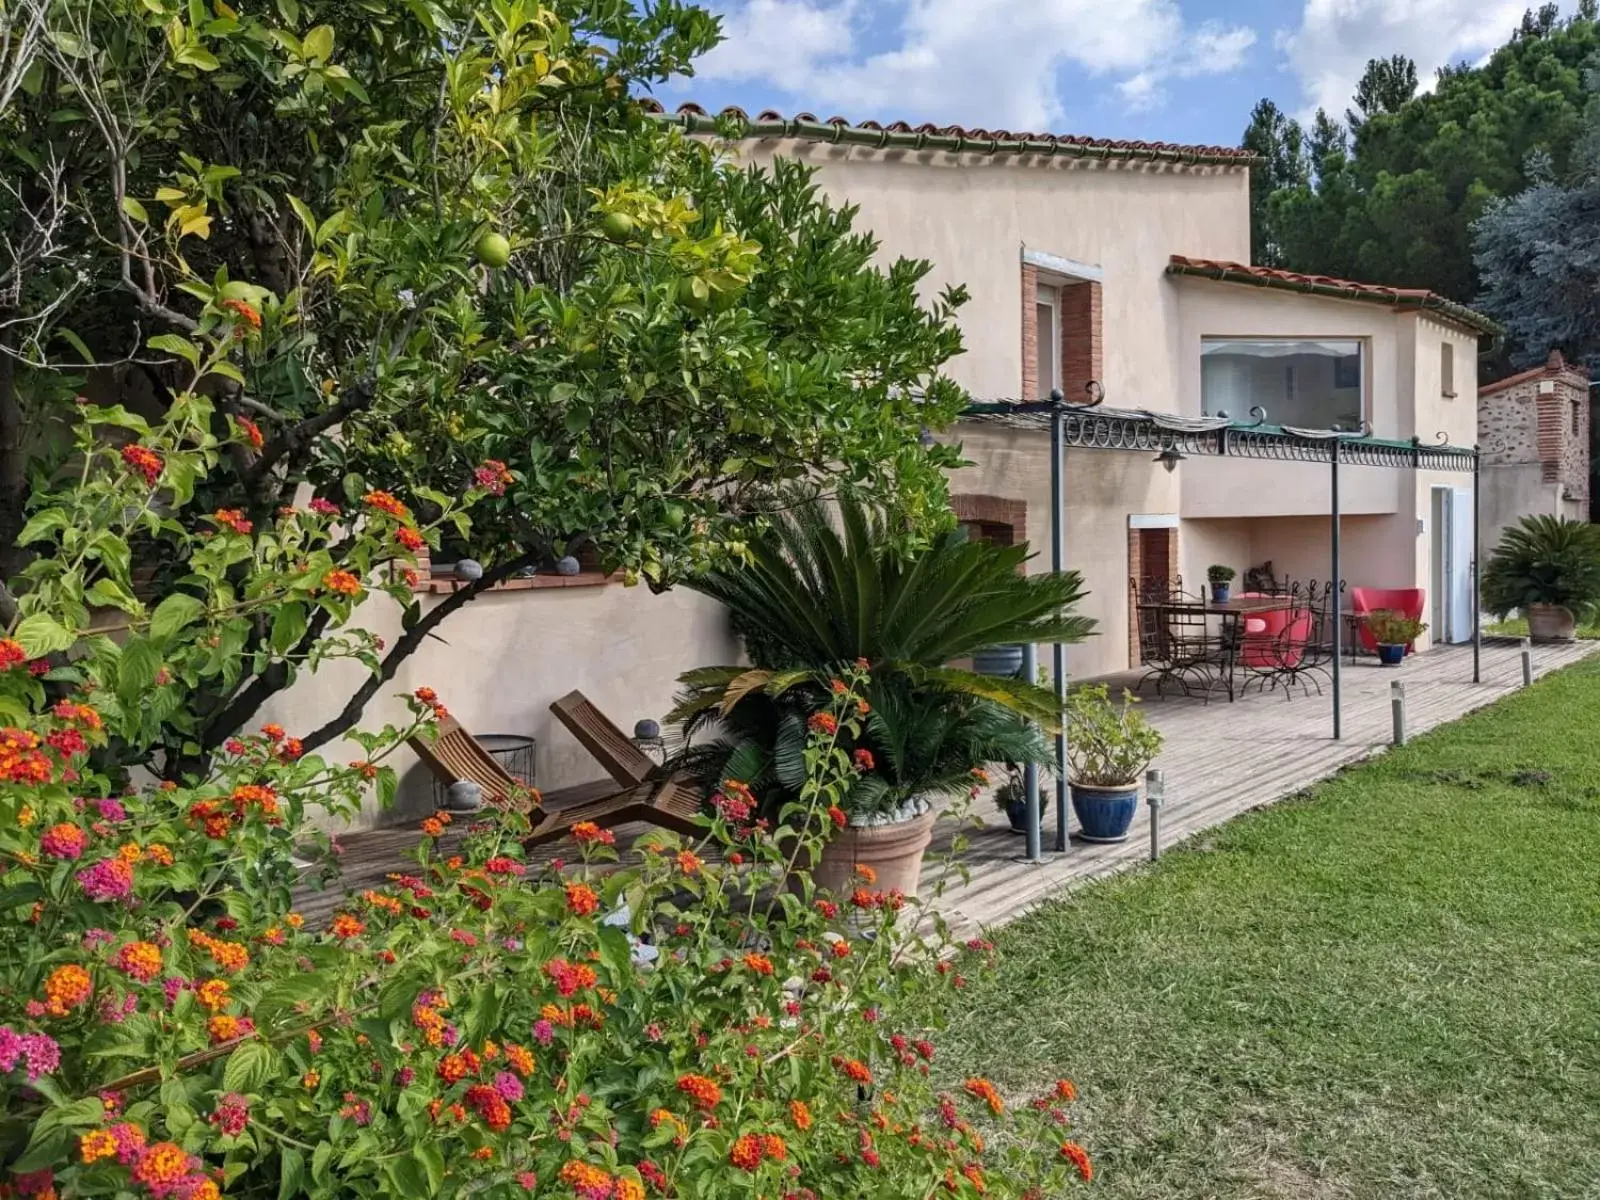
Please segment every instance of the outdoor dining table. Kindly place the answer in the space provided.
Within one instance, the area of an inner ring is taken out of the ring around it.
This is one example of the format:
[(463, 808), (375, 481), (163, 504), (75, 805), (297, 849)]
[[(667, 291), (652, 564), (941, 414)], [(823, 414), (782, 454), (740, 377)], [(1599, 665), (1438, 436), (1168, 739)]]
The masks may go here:
[(1185, 616), (1202, 621), (1210, 617), (1218, 617), (1221, 628), (1214, 659), (1207, 654), (1206, 663), (1221, 668), (1220, 681), (1224, 686), (1230, 702), (1235, 701), (1234, 675), (1238, 651), (1244, 639), (1243, 620), (1255, 614), (1293, 609), (1296, 603), (1295, 596), (1234, 597), (1223, 603), (1203, 599), (1154, 601), (1139, 607), (1156, 610), (1161, 628), (1170, 630), (1173, 616)]

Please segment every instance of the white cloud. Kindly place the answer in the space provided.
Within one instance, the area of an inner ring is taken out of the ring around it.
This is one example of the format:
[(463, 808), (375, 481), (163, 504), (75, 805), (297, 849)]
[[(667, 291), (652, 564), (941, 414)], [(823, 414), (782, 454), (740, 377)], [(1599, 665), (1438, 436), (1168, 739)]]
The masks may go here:
[[(1067, 66), (1111, 82), (1130, 107), (1151, 107), (1161, 102), (1165, 80), (1235, 70), (1255, 40), (1254, 30), (1211, 22), (1196, 26), (1186, 23), (1176, 0), (1030, 0), (895, 0), (889, 5), (851, 0), (748, 0), (723, 17), (728, 41), (697, 65), (697, 74), (713, 79), (769, 82), (814, 110), (1018, 130), (1061, 128), (1068, 115), (1057, 85), (1057, 73)], [(870, 18), (876, 33), (889, 30), (888, 46), (866, 53), (860, 49)]]
[(786, 91), (800, 90), (817, 62), (850, 53), (855, 0), (841, 0), (837, 4), (813, 3), (809, 0), (750, 0), (744, 7), (722, 18), (725, 40), (695, 63), (696, 75), (707, 79), (740, 81), (765, 78)]
[(1299, 28), (1281, 35), (1277, 41), (1303, 88), (1305, 116), (1322, 107), (1341, 119), (1368, 60), (1400, 53), (1414, 59), (1424, 88), (1431, 85), (1436, 68), (1465, 59), (1474, 60), (1508, 40), (1533, 0), (1305, 0)]
[(1186, 79), (1204, 75), (1227, 74), (1241, 67), (1257, 39), (1255, 31), (1247, 27), (1227, 27), (1213, 20), (1204, 24), (1186, 37), (1176, 51), (1154, 66), (1118, 83), (1117, 89), (1132, 110), (1143, 111), (1158, 107), (1165, 101), (1164, 81), (1169, 78)]

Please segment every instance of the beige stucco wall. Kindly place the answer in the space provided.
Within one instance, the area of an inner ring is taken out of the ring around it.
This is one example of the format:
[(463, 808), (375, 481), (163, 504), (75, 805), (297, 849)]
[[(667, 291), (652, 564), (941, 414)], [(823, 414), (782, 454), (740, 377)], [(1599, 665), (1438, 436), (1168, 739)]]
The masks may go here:
[(1164, 271), (1173, 253), (1245, 261), (1249, 255), (1248, 173), (1238, 168), (1092, 164), (1081, 160), (891, 152), (789, 140), (741, 143), (733, 149), (744, 161), (766, 162), (780, 152), (820, 168), (817, 183), (830, 198), (860, 205), (859, 227), (874, 231), (886, 260), (901, 256), (931, 260), (930, 288), (964, 283), (972, 297), (959, 316), (967, 352), (949, 370), (978, 399), (1016, 398), (1021, 388), (1021, 260), (1024, 247), (1100, 268), (1103, 273), (1104, 383), (1108, 405), (1171, 410), (1177, 388), (1176, 295), (1165, 283)]
[[(1360, 339), (1366, 345), (1367, 414), (1376, 437), (1398, 437), (1410, 388), (1409, 372), (1402, 371), (1400, 331), (1395, 314), (1376, 305), (1170, 275), (1165, 284), (1178, 299), (1177, 349), (1180, 414), (1201, 416), (1201, 342), (1208, 337), (1267, 338), (1291, 337)], [(1198, 457), (1180, 466), (1184, 516), (1199, 518), (1314, 515), (1329, 511), (1329, 472), (1310, 464)], [(1352, 467), (1341, 472), (1341, 508), (1345, 512), (1367, 514), (1394, 513), (1405, 507), (1403, 476), (1392, 470)], [(1250, 421), (1248, 412), (1229, 413), (1235, 420)], [(1268, 423), (1279, 419), (1269, 409)]]
[[(1175, 514), (1176, 488), (1172, 478), (1149, 462), (1150, 455), (1069, 450), (1065, 456), (1068, 515), (1066, 530), (1066, 565), (1082, 572), (1089, 594), (1080, 611), (1098, 621), (1098, 636), (1068, 650), (1068, 674), (1079, 678), (1124, 670), (1128, 664), (1128, 582), (1127, 515), (1132, 513)], [(1048, 431), (1023, 430), (965, 422), (954, 433), (973, 465), (954, 472), (950, 491), (1023, 500), (1027, 505), (1027, 538), (1036, 555), (1027, 566), (1030, 571), (1049, 570), (1053, 528), (1050, 489), (1050, 447)]]
[[(537, 783), (550, 789), (601, 778), (604, 773), (549, 713), (548, 704), (576, 687), (627, 732), (643, 717), (660, 719), (671, 705), (678, 674), (695, 666), (736, 662), (737, 651), (722, 606), (682, 588), (661, 595), (613, 584), (596, 587), (488, 592), (450, 616), (401, 669), (368, 708), (362, 726), (368, 730), (407, 720), (406, 707), (396, 696), (429, 685), (464, 726), (475, 733), (528, 733), (538, 738)], [(277, 721), (293, 734), (305, 733), (334, 715), (366, 675), (362, 667), (333, 661), (276, 699), (259, 719)], [(394, 760), (404, 776), (396, 809), (384, 815), (370, 800), (360, 825), (388, 823), (432, 811), (432, 783), (409, 750), (402, 749)], [(392, 642), (400, 635), (399, 608), (386, 595), (369, 600), (357, 616), (360, 624)], [(362, 755), (337, 743), (322, 752), (347, 761)]]
[(1570, 519), (1581, 519), (1579, 504), (1561, 499), (1562, 484), (1544, 481), (1542, 464), (1535, 462), (1501, 464), (1484, 467), (1482, 473), (1482, 536), (1485, 555), (1493, 550), (1505, 528), (1530, 515), (1566, 516)]

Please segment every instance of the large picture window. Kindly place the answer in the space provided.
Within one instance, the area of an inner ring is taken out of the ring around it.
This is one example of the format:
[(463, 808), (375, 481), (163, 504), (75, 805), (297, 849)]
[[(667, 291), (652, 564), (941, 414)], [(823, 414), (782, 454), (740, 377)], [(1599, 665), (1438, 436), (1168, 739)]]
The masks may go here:
[(1363, 342), (1352, 339), (1289, 339), (1255, 340), (1204, 338), (1202, 344), (1202, 407), (1204, 415), (1249, 420), (1252, 407), (1263, 407), (1271, 424), (1318, 429), (1358, 429), (1365, 417)]

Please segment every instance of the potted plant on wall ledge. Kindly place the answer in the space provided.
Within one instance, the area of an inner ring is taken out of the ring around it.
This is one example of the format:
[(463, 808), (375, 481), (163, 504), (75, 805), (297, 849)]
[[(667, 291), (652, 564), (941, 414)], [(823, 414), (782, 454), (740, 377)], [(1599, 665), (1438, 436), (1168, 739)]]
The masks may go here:
[(1207, 577), (1210, 584), (1213, 604), (1227, 604), (1230, 598), (1231, 582), (1235, 577), (1236, 573), (1234, 569), (1225, 565), (1215, 564), (1207, 567)]
[(1398, 666), (1402, 664), (1410, 646), (1428, 627), (1426, 623), (1394, 610), (1378, 610), (1366, 615), (1364, 625), (1377, 644), (1380, 663), (1385, 666)]
[(1082, 840), (1096, 843), (1125, 841), (1138, 805), (1141, 777), (1163, 744), (1163, 736), (1135, 709), (1136, 698), (1125, 690), (1121, 706), (1112, 701), (1104, 684), (1080, 688), (1068, 697), (1066, 711), (1069, 786), (1074, 811), (1080, 823)]
[(1528, 516), (1504, 532), (1500, 542), (1490, 556), (1483, 577), (1484, 604), (1502, 619), (1519, 610), (1528, 620), (1530, 638), (1537, 643), (1573, 641), (1577, 622), (1590, 616), (1600, 598), (1600, 526), (1547, 515)]

